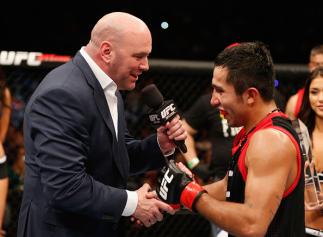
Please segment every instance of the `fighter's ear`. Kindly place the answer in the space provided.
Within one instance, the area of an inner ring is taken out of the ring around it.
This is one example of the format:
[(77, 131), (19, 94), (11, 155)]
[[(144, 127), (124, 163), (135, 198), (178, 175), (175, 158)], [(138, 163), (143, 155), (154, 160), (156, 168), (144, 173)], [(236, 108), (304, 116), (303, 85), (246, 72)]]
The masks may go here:
[(259, 91), (255, 88), (253, 87), (251, 87), (247, 89), (244, 93), (245, 98), (247, 102), (247, 104), (251, 104), (255, 103), (256, 99), (259, 95)]

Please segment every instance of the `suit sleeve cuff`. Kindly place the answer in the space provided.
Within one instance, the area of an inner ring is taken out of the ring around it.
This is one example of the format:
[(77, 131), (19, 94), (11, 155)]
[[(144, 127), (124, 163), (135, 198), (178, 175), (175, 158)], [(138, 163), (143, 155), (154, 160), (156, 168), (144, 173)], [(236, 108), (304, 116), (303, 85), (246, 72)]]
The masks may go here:
[(122, 213), (122, 216), (131, 216), (135, 211), (137, 207), (138, 201), (138, 196), (136, 191), (130, 191), (126, 190), (127, 194), (127, 200), (126, 205)]
[(173, 150), (167, 151), (163, 151), (160, 146), (159, 141), (157, 136), (157, 142), (159, 147), (161, 151), (165, 158), (166, 157), (167, 157), (174, 154), (175, 150), (175, 148), (171, 149)]

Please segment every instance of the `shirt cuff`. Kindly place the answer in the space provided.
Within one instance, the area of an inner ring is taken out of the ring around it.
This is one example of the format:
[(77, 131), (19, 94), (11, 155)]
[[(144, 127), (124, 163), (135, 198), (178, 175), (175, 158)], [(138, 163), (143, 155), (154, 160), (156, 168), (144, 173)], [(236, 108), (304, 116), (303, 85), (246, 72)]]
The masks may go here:
[(122, 216), (131, 216), (135, 211), (137, 207), (138, 203), (138, 196), (136, 191), (130, 191), (126, 190), (127, 194), (127, 200), (126, 205), (122, 213)]
[(4, 156), (0, 157), (0, 164), (1, 164), (5, 163), (7, 159), (6, 155), (2, 155)]
[(168, 151), (165, 153), (163, 152), (160, 146), (159, 141), (157, 136), (157, 142), (160, 149), (164, 156), (165, 157), (167, 157), (173, 155), (175, 151), (175, 148), (171, 149), (173, 150)]

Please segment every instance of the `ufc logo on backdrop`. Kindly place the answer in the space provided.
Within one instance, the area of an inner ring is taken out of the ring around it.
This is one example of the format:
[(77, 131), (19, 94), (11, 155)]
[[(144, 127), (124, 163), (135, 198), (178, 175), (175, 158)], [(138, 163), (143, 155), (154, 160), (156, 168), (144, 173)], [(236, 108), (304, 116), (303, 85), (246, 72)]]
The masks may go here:
[(174, 175), (168, 176), (169, 170), (170, 169), (168, 169), (163, 178), (160, 188), (159, 193), (161, 197), (165, 200), (167, 200), (167, 195), (168, 189), (167, 184), (171, 183), (171, 182), (173, 179)]
[(9, 51), (4, 50), (0, 51), (0, 65), (10, 65), (19, 66), (25, 64), (28, 66), (40, 66), (43, 62), (56, 63), (61, 63), (68, 62), (71, 58), (71, 56), (63, 55), (50, 54), (46, 54), (39, 52), (16, 51)]
[(21, 65), (23, 61), (26, 61), (26, 64), (29, 66), (38, 66), (42, 63), (41, 62), (38, 57), (42, 55), (43, 54), (39, 52), (35, 52), (15, 51), (1, 51), (0, 54), (0, 64), (3, 65)]
[(172, 104), (168, 105), (165, 109), (161, 111), (161, 116), (163, 119), (167, 117), (171, 112), (175, 111), (176, 107), (175, 109), (173, 102)]

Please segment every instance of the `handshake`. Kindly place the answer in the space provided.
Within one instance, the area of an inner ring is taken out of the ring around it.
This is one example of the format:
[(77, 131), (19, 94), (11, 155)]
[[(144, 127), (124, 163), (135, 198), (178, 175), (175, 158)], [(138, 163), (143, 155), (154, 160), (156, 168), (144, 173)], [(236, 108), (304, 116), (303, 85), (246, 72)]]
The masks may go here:
[(203, 193), (207, 192), (187, 174), (180, 169), (175, 163), (174, 160), (170, 160), (168, 164), (163, 168), (159, 177), (158, 178), (158, 182), (156, 190), (159, 198), (160, 199), (174, 207), (181, 204), (185, 207), (191, 210), (195, 211), (195, 205), (197, 201)]
[(148, 227), (154, 224), (158, 221), (162, 221), (164, 212), (175, 215), (176, 209), (178, 210), (181, 204), (188, 209), (195, 211), (195, 203), (206, 191), (190, 177), (177, 166), (172, 159), (162, 170), (160, 175), (158, 178), (158, 182), (156, 192), (151, 192), (149, 184), (145, 184), (137, 190), (138, 198), (138, 205), (132, 217), (133, 222), (135, 219), (137, 223), (142, 224)]

